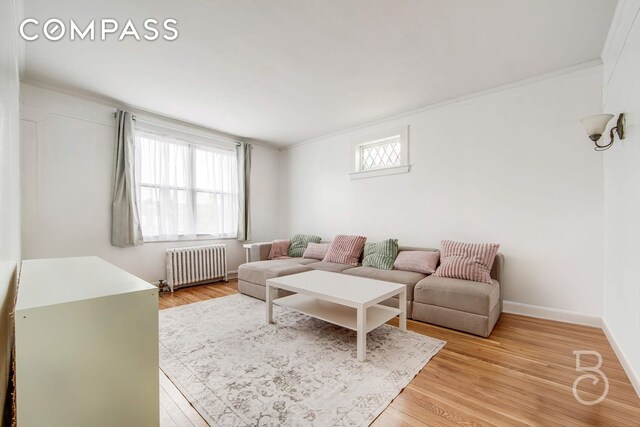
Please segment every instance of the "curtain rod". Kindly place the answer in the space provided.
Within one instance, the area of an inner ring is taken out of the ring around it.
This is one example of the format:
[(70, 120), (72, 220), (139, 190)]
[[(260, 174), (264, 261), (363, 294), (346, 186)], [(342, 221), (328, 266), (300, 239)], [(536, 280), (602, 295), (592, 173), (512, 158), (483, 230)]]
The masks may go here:
[[(181, 129), (164, 124), (151, 121), (143, 119), (144, 118), (138, 119), (137, 114), (132, 114), (132, 118), (134, 121), (138, 121), (149, 124), (158, 126), (184, 133), (189, 133), (189, 132)], [(217, 141), (235, 145), (240, 147), (241, 143), (230, 139), (217, 139), (214, 137), (201, 136), (201, 137), (205, 138), (209, 138), (213, 139)], [(117, 112), (114, 112), (113, 115), (115, 117), (117, 116)], [(194, 136), (199, 136), (199, 135), (194, 134)]]

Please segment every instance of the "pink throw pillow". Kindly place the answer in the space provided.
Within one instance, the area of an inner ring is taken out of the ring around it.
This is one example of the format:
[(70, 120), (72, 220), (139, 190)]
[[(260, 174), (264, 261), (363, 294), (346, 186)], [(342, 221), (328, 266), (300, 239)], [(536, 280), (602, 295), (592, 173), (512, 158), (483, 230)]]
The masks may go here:
[(270, 251), (268, 257), (271, 261), (273, 259), (288, 258), (288, 249), (290, 245), (290, 240), (273, 240)]
[(440, 251), (400, 251), (393, 265), (394, 269), (399, 270), (415, 272), (426, 274), (432, 274), (435, 272), (440, 256)]
[(309, 242), (304, 252), (303, 257), (304, 258), (323, 260), (326, 255), (331, 244), (329, 243), (317, 243)]
[(480, 282), (491, 284), (492, 280), (490, 274), (493, 263), (500, 244), (484, 243), (476, 244), (455, 242), (446, 240), (441, 242), (441, 263), (434, 274), (434, 276), (441, 277), (455, 278)]
[(323, 261), (357, 266), (367, 238), (363, 236), (359, 236), (337, 235), (331, 244)]

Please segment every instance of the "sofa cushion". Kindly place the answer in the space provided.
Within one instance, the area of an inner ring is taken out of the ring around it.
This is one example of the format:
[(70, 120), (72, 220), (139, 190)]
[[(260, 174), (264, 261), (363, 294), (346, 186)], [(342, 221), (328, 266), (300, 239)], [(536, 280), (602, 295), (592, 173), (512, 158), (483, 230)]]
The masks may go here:
[(303, 258), (288, 258), (287, 261), (298, 264), (303, 265), (307, 265), (319, 262), (319, 260), (317, 259)]
[(418, 282), (414, 289), (414, 301), (441, 307), (488, 316), (499, 301), (500, 299), (500, 287), (498, 282), (494, 280), (490, 284), (459, 279), (445, 278), (431, 275)]
[(381, 242), (375, 243), (366, 243), (364, 249), (364, 257), (362, 263), (363, 266), (372, 267), (380, 269), (389, 270), (393, 269), (394, 262), (398, 254), (398, 239), (388, 239)]
[(489, 284), (493, 282), (490, 274), (499, 246), (498, 244), (484, 243), (477, 244), (456, 242), (445, 240), (441, 242), (441, 263), (434, 274), (435, 276), (468, 280), (482, 282)]
[(397, 283), (403, 284), (407, 285), (407, 300), (411, 302), (414, 298), (414, 286), (427, 276), (420, 273), (395, 270), (384, 270), (371, 267), (362, 266), (349, 269), (343, 272), (344, 274)]
[(417, 272), (425, 274), (432, 274), (435, 272), (439, 259), (440, 255), (439, 251), (400, 251), (395, 261), (393, 267), (398, 270)]
[(326, 255), (327, 252), (330, 246), (330, 243), (317, 243), (309, 242), (305, 251), (304, 250), (303, 258), (307, 258), (322, 261)]
[(289, 260), (269, 260), (265, 261), (262, 261), (247, 263), (240, 265), (238, 269), (238, 279), (248, 282), (263, 286), (266, 286), (266, 280), (272, 278), (310, 271), (311, 269), (307, 266), (296, 263)]
[[(266, 301), (266, 286), (263, 286), (241, 280), (238, 280), (238, 291), (243, 294), (246, 295)], [(291, 295), (294, 293), (281, 289), (276, 289), (275, 292), (274, 299), (275, 299)]]
[(291, 238), (291, 242), (289, 247), (288, 252), (289, 257), (302, 257), (306, 248), (309, 242), (318, 243), (321, 241), (321, 237), (312, 235), (297, 234)]
[(488, 337), (493, 329), (501, 313), (501, 305), (497, 304), (488, 316), (472, 313), (426, 304), (418, 303), (414, 301), (412, 308), (412, 319), (466, 332), (484, 337)]
[(315, 262), (308, 265), (311, 269), (320, 270), (339, 273), (353, 268), (353, 266), (345, 264), (330, 262), (323, 261), (319, 262)]
[(353, 266), (357, 265), (362, 254), (366, 240), (366, 237), (362, 236), (342, 235), (337, 235), (332, 242), (326, 255), (323, 261), (344, 264), (348, 264)]

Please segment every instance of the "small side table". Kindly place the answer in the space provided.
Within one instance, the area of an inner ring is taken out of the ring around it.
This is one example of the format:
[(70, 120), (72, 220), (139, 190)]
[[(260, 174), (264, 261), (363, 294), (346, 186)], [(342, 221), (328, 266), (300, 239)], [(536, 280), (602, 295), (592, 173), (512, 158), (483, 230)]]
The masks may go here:
[(245, 250), (246, 261), (247, 263), (251, 262), (250, 251), (252, 246), (256, 244), (270, 243), (272, 242), (254, 242), (252, 243), (247, 243), (243, 244), (243, 246)]
[(249, 263), (250, 261), (250, 250), (253, 244), (254, 243), (245, 243), (247, 244), (243, 244), (244, 250), (245, 248), (246, 262)]

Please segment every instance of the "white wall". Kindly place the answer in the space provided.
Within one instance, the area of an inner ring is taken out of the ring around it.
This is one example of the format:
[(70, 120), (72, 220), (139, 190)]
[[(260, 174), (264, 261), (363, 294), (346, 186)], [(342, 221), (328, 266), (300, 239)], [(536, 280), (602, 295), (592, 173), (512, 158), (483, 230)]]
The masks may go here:
[[(504, 298), (509, 301), (575, 312), (599, 318), (602, 314), (603, 280), (603, 177), (602, 154), (593, 152), (579, 119), (600, 110), (602, 66), (592, 66), (567, 74), (559, 74), (487, 94), (423, 110), (406, 116), (302, 144), (283, 152), (281, 177), (282, 199), (281, 235), (287, 236), (298, 232), (315, 233), (328, 240), (338, 233), (360, 233), (375, 241), (391, 237), (400, 239), (400, 244), (438, 247), (441, 238), (475, 242), (499, 242), (505, 255)], [(350, 142), (358, 136), (405, 124), (410, 126), (410, 173), (357, 180), (349, 180)]]
[(0, 424), (9, 425), (7, 418), (11, 415), (9, 408), (4, 408), (10, 368), (10, 360), (13, 337), (13, 320), (12, 316), (16, 278), (16, 268), (20, 258), (20, 186), (19, 155), (20, 151), (18, 134), (19, 90), (16, 17), (19, 13), (13, 0), (0, 0), (0, 326)]
[(625, 113), (627, 122), (625, 140), (615, 142), (612, 148), (604, 153), (605, 211), (605, 303), (604, 312), (605, 328), (640, 396), (640, 191), (640, 3), (636, 1), (621, 1), (616, 12), (603, 57), (605, 63), (603, 111), (612, 114)]
[[(22, 183), (23, 201), (23, 255), (25, 259), (49, 257), (96, 255), (148, 281), (154, 282), (164, 277), (164, 250), (170, 247), (210, 244), (215, 241), (150, 243), (134, 248), (117, 248), (110, 245), (110, 224), (113, 148), (115, 133), (113, 114), (115, 107), (50, 90), (23, 84), (21, 100)], [(264, 146), (254, 145), (252, 174), (253, 236), (256, 241), (274, 239), (278, 213), (277, 193), (279, 154), (277, 150)], [(241, 243), (231, 239), (220, 241), (227, 244), (229, 269), (233, 271), (244, 261), (244, 251)]]

